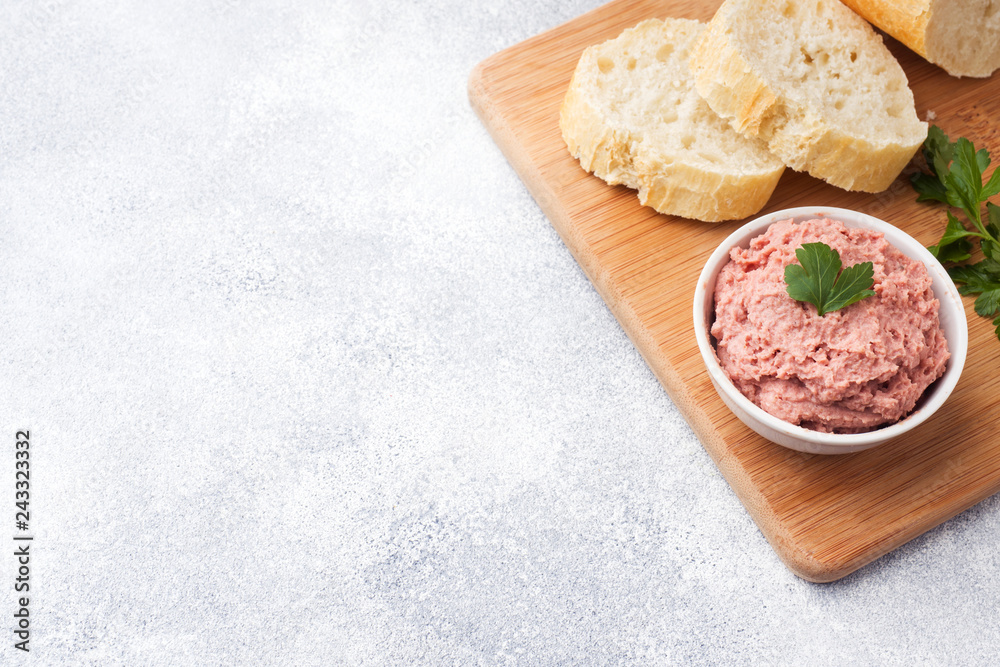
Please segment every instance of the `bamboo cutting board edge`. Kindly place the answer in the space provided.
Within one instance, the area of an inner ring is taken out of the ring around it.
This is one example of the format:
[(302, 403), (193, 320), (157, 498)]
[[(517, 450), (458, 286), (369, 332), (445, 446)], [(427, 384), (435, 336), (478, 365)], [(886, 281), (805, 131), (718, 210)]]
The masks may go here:
[[(821, 559), (800, 543), (781, 517), (776, 514), (768, 500), (719, 432), (705, 408), (696, 401), (691, 388), (672, 365), (588, 243), (575, 228), (558, 195), (515, 131), (515, 126), (504, 110), (498, 108), (491, 85), (497, 72), (507, 69), (510, 61), (544, 43), (573, 32), (574, 26), (587, 25), (604, 19), (611, 5), (624, 6), (624, 0), (620, 0), (598, 8), (561, 26), (497, 53), (478, 64), (469, 77), (469, 98), (476, 112), (574, 256), (679, 409), (778, 555), (795, 574), (810, 581), (825, 582), (839, 579), (923, 533), (1000, 490), (1000, 478), (978, 488), (976, 493), (942, 503), (913, 522), (901, 524), (895, 532), (877, 545), (837, 561)], [(693, 339), (691, 315), (688, 311), (684, 335)], [(618, 17), (626, 25), (630, 25), (628, 18)]]

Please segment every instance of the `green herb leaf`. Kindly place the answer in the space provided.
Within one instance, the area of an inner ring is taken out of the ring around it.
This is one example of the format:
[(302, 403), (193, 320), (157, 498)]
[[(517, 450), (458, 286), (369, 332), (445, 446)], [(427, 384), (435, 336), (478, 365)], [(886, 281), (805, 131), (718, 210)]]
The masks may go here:
[(826, 313), (843, 308), (875, 294), (871, 288), (873, 284), (873, 265), (870, 261), (854, 265), (843, 270), (835, 283), (833, 292), (830, 296), (825, 307)]
[(981, 227), (980, 205), (985, 198), (981, 196), (983, 191), (982, 174), (990, 161), (988, 153), (984, 150), (976, 152), (971, 142), (963, 137), (958, 140), (955, 147), (954, 160), (945, 182), (948, 188), (948, 204), (963, 209), (972, 221), (978, 223), (976, 227)]
[(789, 296), (793, 299), (815, 305), (819, 316), (843, 308), (876, 293), (870, 289), (873, 285), (873, 262), (856, 264), (841, 271), (842, 263), (838, 252), (824, 243), (808, 243), (795, 250), (799, 265), (791, 264), (785, 267), (784, 278)]
[(949, 275), (958, 286), (959, 292), (963, 294), (978, 294), (1000, 287), (1000, 263), (988, 259), (977, 263), (952, 267), (948, 271)]
[(977, 314), (984, 317), (993, 317), (997, 315), (1000, 310), (1000, 283), (992, 289), (982, 292), (976, 300), (974, 305)]
[(923, 146), (923, 154), (930, 170), (939, 180), (943, 184), (949, 170), (948, 166), (952, 160), (955, 146), (938, 126), (931, 126)]
[[(1000, 170), (995, 169), (989, 180), (983, 185), (984, 174), (991, 161), (988, 151), (981, 149), (977, 151), (968, 139), (962, 138), (952, 143), (940, 128), (932, 126), (924, 143), (922, 152), (931, 174), (919, 173), (911, 176), (911, 182), (918, 195), (918, 201), (938, 201), (963, 210), (975, 229), (971, 231), (950, 212), (944, 234), (938, 244), (928, 247), (932, 254), (942, 262), (957, 263), (971, 259), (975, 239), (979, 239), (979, 247), (985, 259), (977, 263), (953, 266), (947, 270), (963, 295), (976, 294), (975, 308), (979, 315), (997, 318), (992, 321), (1000, 339), (1000, 225), (1000, 208), (987, 200), (1000, 193)], [(986, 201), (987, 223), (983, 223), (980, 206)]]
[(987, 183), (983, 188), (980, 196), (981, 200), (985, 200), (1000, 193), (1000, 170), (995, 169), (991, 177)]
[(1000, 260), (1000, 243), (991, 239), (981, 239), (980, 245), (984, 255), (987, 259), (995, 261)]
[[(1000, 208), (989, 201), (986, 206), (988, 215), (988, 223), (985, 228), (987, 236), (980, 239), (981, 248), (985, 257), (991, 260), (1000, 261), (1000, 228)], [(1000, 173), (1000, 169), (993, 173)]]
[(921, 172), (912, 175), (910, 180), (912, 185), (918, 194), (917, 202), (924, 201), (937, 201), (948, 204), (948, 191), (946, 185), (935, 177)]
[(929, 246), (928, 249), (935, 258), (942, 262), (958, 262), (968, 260), (971, 256), (972, 243), (966, 237), (978, 235), (972, 232), (968, 232), (964, 226), (955, 216), (948, 212), (948, 223), (943, 236), (937, 245)]
[[(1000, 235), (1000, 207), (989, 201), (986, 206), (988, 217), (987, 231), (993, 238), (1000, 238), (999, 233)], [(994, 171), (995, 174), (1000, 172)]]

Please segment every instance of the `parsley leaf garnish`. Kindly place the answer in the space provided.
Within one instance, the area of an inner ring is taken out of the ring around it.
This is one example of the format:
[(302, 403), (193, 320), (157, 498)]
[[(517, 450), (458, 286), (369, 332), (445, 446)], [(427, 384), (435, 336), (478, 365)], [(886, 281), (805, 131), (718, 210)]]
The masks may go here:
[[(962, 210), (972, 226), (972, 231), (951, 212), (947, 212), (948, 221), (941, 240), (927, 249), (943, 263), (956, 264), (947, 270), (962, 294), (978, 294), (974, 308), (979, 315), (991, 318), (1000, 339), (1000, 208), (987, 200), (1000, 193), (1000, 170), (994, 170), (988, 181), (984, 183), (984, 175), (992, 160), (985, 149), (975, 150), (972, 142), (963, 137), (952, 143), (939, 127), (932, 126), (921, 150), (930, 173), (916, 173), (910, 179), (918, 195), (917, 201), (937, 201)], [(984, 260), (971, 264), (959, 264), (971, 259), (977, 238)], [(986, 203), (987, 219), (984, 224), (981, 206)]]
[(841, 271), (842, 263), (838, 252), (824, 243), (805, 243), (795, 251), (799, 264), (791, 264), (785, 267), (784, 279), (789, 296), (796, 300), (811, 303), (816, 306), (819, 316), (843, 308), (876, 293), (870, 289), (873, 285), (873, 265), (871, 261), (856, 264)]

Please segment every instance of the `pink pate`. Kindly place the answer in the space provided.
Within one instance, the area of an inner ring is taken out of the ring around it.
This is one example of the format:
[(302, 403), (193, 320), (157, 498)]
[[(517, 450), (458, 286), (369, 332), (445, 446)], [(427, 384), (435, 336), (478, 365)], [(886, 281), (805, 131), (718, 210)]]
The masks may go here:
[[(923, 263), (910, 259), (888, 243), (880, 232), (848, 227), (836, 220), (816, 219), (798, 223), (788, 220), (773, 223), (764, 234), (753, 239), (748, 249), (733, 248), (730, 260), (719, 273), (715, 294), (716, 317), (711, 329), (721, 367), (745, 396), (769, 413), (788, 422), (819, 431), (840, 433), (863, 432), (894, 423), (910, 413), (927, 387), (943, 374), (949, 356), (947, 342), (939, 324), (939, 304), (931, 289), (931, 279)], [(814, 305), (789, 298), (784, 281), (784, 268), (796, 260), (795, 249), (809, 242), (822, 242), (838, 251), (844, 267), (867, 261), (873, 262), (875, 295), (820, 318)]]

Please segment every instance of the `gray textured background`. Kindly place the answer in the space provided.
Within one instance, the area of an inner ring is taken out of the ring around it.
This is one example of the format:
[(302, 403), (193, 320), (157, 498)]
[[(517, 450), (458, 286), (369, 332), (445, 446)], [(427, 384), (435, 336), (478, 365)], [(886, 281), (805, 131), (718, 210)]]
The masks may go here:
[(466, 76), (482, 58), (599, 5), (596, 1), (401, 2), (87, 2), (0, 3), (0, 438), (7, 438), (1, 497), (13, 498), (13, 432), (32, 429), (33, 652), (27, 657), (12, 648), (14, 556), (0, 556), (1, 664), (449, 664), (996, 664), (1000, 502), (995, 497), (835, 585), (809, 585), (784, 568), (468, 106)]

